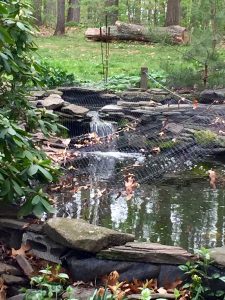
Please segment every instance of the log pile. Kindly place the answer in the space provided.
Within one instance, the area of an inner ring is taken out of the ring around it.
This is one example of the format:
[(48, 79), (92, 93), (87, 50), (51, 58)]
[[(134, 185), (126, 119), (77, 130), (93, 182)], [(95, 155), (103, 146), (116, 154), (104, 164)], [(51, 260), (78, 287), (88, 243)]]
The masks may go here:
[(189, 41), (189, 35), (187, 29), (178, 25), (171, 26), (167, 27), (157, 27), (151, 28), (140, 25), (124, 23), (119, 21), (117, 21), (114, 26), (110, 26), (110, 35), (106, 34), (106, 27), (98, 28), (88, 28), (85, 35), (88, 39), (95, 41), (104, 41), (108, 40), (112, 41), (114, 40), (135, 41), (148, 42), (152, 43), (165, 41), (166, 43), (173, 44), (187, 44)]

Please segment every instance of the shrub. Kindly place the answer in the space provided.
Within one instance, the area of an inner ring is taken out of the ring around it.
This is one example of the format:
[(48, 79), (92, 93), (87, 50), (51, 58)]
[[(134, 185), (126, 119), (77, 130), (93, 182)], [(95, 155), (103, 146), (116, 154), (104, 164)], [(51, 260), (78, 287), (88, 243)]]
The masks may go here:
[(69, 73), (61, 67), (59, 66), (54, 65), (44, 60), (40, 63), (40, 65), (43, 70), (41, 74), (40, 79), (42, 83), (45, 86), (49, 88), (54, 88), (60, 86), (70, 86), (78, 83), (78, 81), (75, 81), (75, 77), (73, 73)]
[(25, 87), (27, 83), (32, 81), (35, 84), (41, 84), (40, 73), (42, 69), (35, 60), (33, 54), (36, 48), (32, 38), (34, 31), (32, 26), (33, 18), (30, 11), (30, 7), (23, 0), (0, 0), (0, 92), (1, 96), (0, 115), (0, 200), (4, 203), (22, 205), (21, 214), (26, 215), (32, 212), (37, 216), (41, 216), (44, 211), (53, 212), (53, 209), (49, 202), (48, 195), (43, 192), (43, 184), (56, 180), (59, 171), (57, 167), (52, 165), (50, 161), (45, 154), (36, 148), (32, 141), (32, 137), (31, 133), (38, 129), (43, 131), (44, 134), (54, 134), (59, 133), (61, 127), (57, 125), (57, 117), (53, 114), (49, 114), (44, 110), (32, 109), (28, 101)]

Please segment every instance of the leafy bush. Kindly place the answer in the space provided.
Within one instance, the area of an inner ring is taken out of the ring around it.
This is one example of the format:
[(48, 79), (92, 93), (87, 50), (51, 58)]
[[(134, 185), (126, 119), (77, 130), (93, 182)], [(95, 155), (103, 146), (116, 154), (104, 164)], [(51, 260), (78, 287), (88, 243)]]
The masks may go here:
[(53, 212), (53, 209), (49, 202), (48, 195), (43, 192), (43, 184), (55, 181), (59, 172), (57, 167), (52, 165), (51, 162), (42, 151), (38, 150), (32, 141), (32, 133), (36, 130), (42, 130), (44, 134), (56, 134), (60, 132), (60, 127), (57, 123), (57, 117), (53, 114), (49, 114), (44, 110), (40, 110), (31, 108), (28, 101), (25, 87), (27, 83), (31, 81), (35, 84), (41, 84), (40, 73), (42, 69), (33, 57), (33, 53), (36, 48), (32, 38), (34, 31), (32, 26), (33, 18), (30, 11), (30, 7), (21, 0), (0, 0), (0, 92), (1, 96), (0, 115), (0, 199), (4, 203), (16, 204), (22, 207), (20, 214), (26, 215), (33, 211), (36, 216), (40, 216), (44, 211)]
[[(121, 91), (126, 90), (130, 88), (139, 88), (140, 86), (140, 75), (133, 75), (119, 74), (121, 75), (116, 75), (108, 78), (107, 84), (106, 82), (102, 81), (96, 85), (100, 88), (104, 88), (113, 91)], [(166, 82), (166, 78), (164, 72), (156, 71), (151, 72), (151, 74), (153, 78), (161, 83), (165, 83)], [(154, 87), (159, 87), (157, 83), (154, 82), (149, 79), (149, 86)]]
[(43, 60), (40, 65), (43, 70), (40, 77), (41, 82), (47, 87), (50, 88), (54, 88), (60, 86), (69, 86), (78, 83), (75, 79), (74, 74), (70, 73), (69, 73), (61, 67), (60, 66), (56, 66), (44, 60)]
[(212, 264), (212, 259), (211, 259), (209, 250), (205, 248), (200, 248), (202, 249), (195, 251), (198, 256), (198, 261), (188, 262), (184, 265), (180, 266), (180, 269), (187, 275), (186, 282), (182, 288), (190, 292), (190, 299), (196, 300), (205, 299), (224, 299), (225, 295), (224, 290), (216, 290), (216, 284), (220, 281), (225, 282), (225, 277), (220, 275), (219, 273), (213, 273), (212, 269), (210, 268)]

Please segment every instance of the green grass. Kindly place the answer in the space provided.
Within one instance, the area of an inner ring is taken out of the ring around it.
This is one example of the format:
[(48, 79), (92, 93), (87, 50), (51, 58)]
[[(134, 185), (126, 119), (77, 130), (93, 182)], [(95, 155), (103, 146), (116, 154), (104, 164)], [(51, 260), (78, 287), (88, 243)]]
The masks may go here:
[[(39, 47), (38, 53), (42, 58), (47, 60), (57, 66), (61, 66), (69, 72), (74, 73), (75, 77), (84, 80), (98, 81), (102, 79), (101, 47), (101, 43), (89, 41), (86, 40), (84, 36), (84, 31), (77, 29), (76, 31), (63, 37), (40, 37), (36, 39), (36, 42)], [(139, 75), (141, 66), (147, 66), (151, 72), (161, 71), (165, 62), (174, 61), (182, 63), (181, 53), (176, 51), (177, 47), (179, 47), (179, 52), (186, 48), (182, 46), (165, 46), (157, 44), (154, 45), (142, 43), (128, 42), (114, 42), (110, 44), (110, 65), (109, 76), (124, 74), (129, 75)]]

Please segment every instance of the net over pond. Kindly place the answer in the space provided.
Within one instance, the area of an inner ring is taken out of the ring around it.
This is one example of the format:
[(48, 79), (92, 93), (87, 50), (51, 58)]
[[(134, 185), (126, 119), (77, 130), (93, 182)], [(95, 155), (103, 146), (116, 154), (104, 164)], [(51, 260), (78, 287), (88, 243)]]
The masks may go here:
[[(189, 102), (183, 104), (172, 99), (162, 102), (148, 100), (140, 101), (135, 100), (129, 101), (108, 96), (104, 98), (103, 102), (98, 102), (96, 98), (100, 95), (93, 92), (93, 95), (88, 94), (88, 102), (82, 101), (82, 97), (78, 97), (79, 104), (90, 108), (90, 120), (89, 131), (81, 135), (73, 136), (69, 146), (69, 151), (75, 154), (75, 159), (70, 164), (65, 164), (64, 189), (61, 193), (55, 193), (58, 216), (84, 218), (93, 223), (115, 228), (125, 231), (135, 233), (137, 239), (156, 241), (166, 244), (177, 244), (189, 249), (203, 245), (210, 246), (221, 245), (224, 241), (224, 224), (222, 216), (224, 216), (223, 169), (223, 162), (217, 163), (218, 157), (223, 157), (225, 150), (225, 105), (219, 104), (206, 105), (202, 104), (194, 105)], [(75, 94), (72, 101), (77, 104)], [(107, 105), (104, 101), (107, 97)]]

